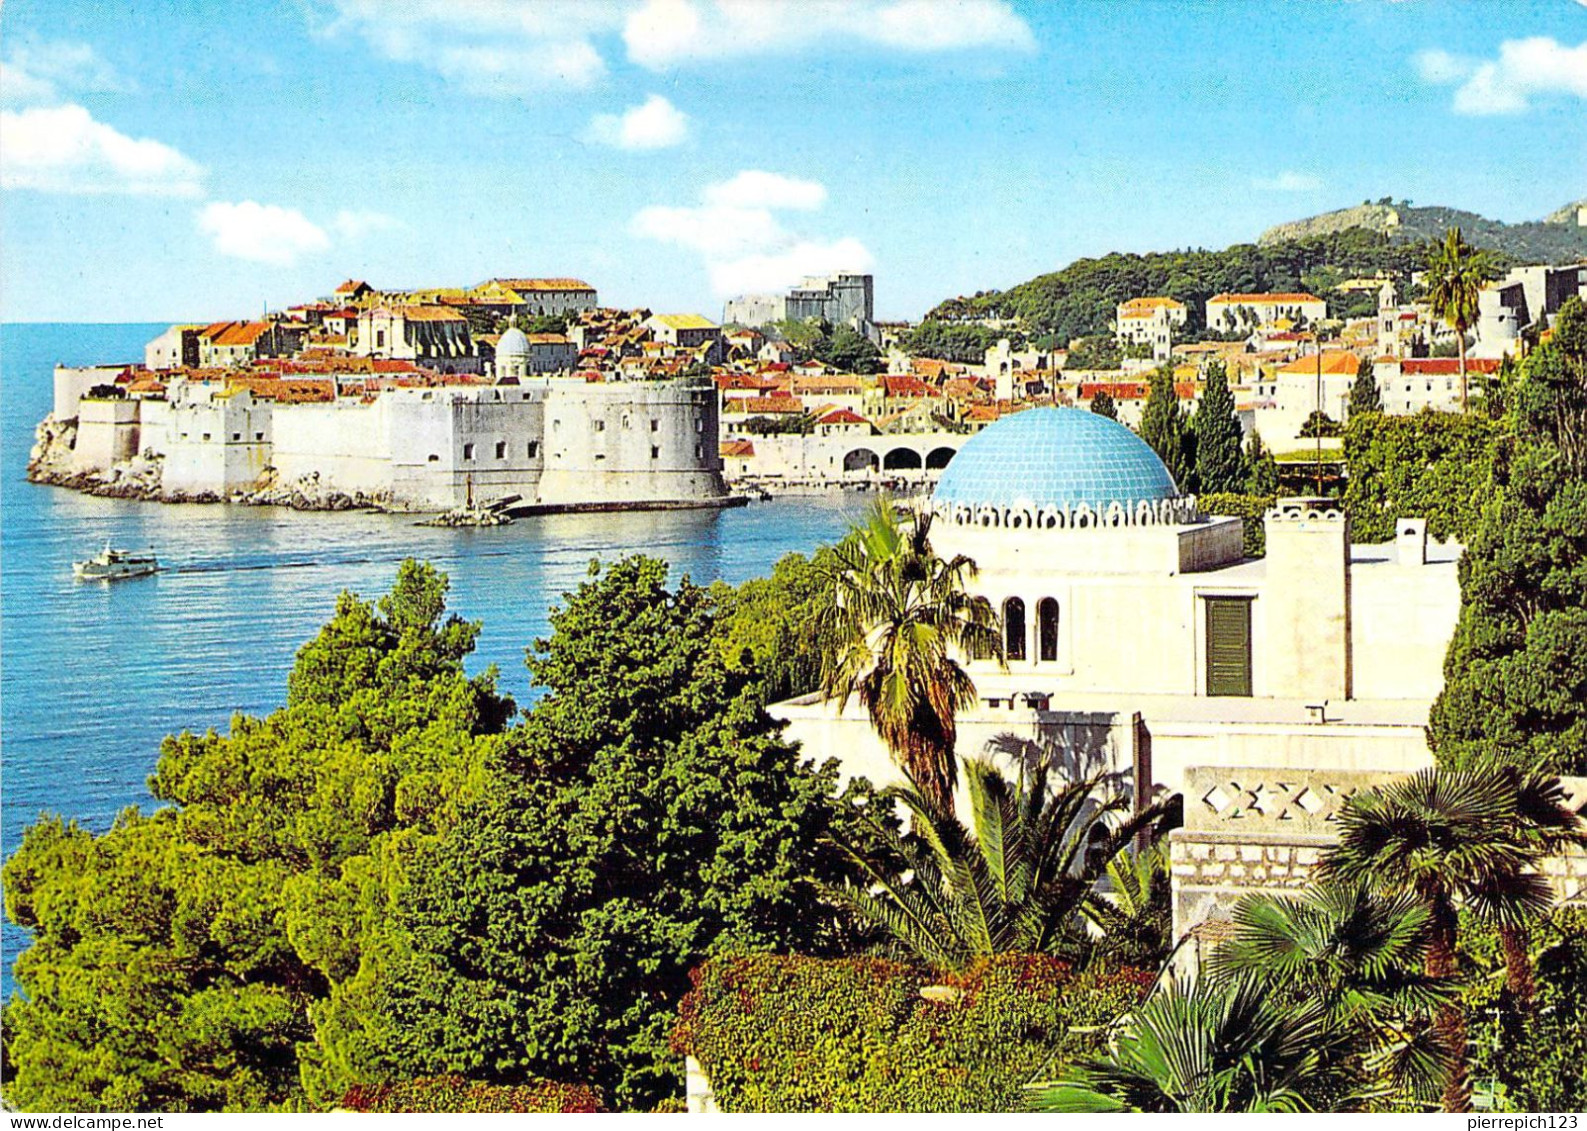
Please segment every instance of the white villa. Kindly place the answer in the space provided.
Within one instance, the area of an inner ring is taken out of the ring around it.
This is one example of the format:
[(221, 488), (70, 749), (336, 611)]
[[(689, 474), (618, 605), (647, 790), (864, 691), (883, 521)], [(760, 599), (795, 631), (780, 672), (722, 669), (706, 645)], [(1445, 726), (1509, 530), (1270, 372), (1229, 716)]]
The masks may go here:
[[(1422, 520), (1402, 519), (1392, 545), (1351, 545), (1348, 518), (1331, 500), (1284, 499), (1266, 518), (1266, 557), (1243, 557), (1240, 519), (1203, 516), (1147, 445), (1123, 425), (1081, 410), (1035, 409), (1003, 419), (967, 441), (943, 474), (931, 499), (933, 545), (944, 557), (964, 552), (980, 566), (973, 586), (1001, 615), (1008, 660), (970, 663), (981, 702), (958, 720), (961, 756), (1018, 749), (1059, 755), (1075, 772), (1113, 771), (1144, 797), (1157, 790), (1182, 791), (1192, 766), (1408, 771), (1432, 764), (1423, 729), (1442, 680), (1442, 662), (1458, 613), (1457, 546), (1428, 543)], [(886, 784), (903, 780), (855, 702), (840, 714), (817, 695), (773, 707), (816, 760), (837, 756), (845, 772)]]

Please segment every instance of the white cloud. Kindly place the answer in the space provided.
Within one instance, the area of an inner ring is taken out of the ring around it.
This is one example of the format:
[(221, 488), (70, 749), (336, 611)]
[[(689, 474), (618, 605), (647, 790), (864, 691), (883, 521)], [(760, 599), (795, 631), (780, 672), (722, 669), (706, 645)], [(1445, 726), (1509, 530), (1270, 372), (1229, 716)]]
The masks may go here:
[(1322, 188), (1322, 181), (1317, 176), (1293, 171), (1285, 171), (1269, 178), (1255, 178), (1252, 182), (1254, 188), (1266, 191), (1291, 192), (1309, 192)]
[(623, 10), (585, 0), (464, 0), (402, 0), (334, 0), (334, 16), (318, 25), (317, 32), (326, 37), (358, 35), (385, 59), (427, 67), (469, 93), (498, 96), (534, 93), (554, 89), (588, 89), (604, 76), (607, 66), (590, 39), (620, 26)]
[(330, 239), (325, 231), (296, 210), (249, 201), (230, 203), (216, 201), (208, 204), (198, 213), (198, 227), (211, 239), (216, 250), (224, 255), (277, 266), (291, 266), (302, 256), (326, 250), (330, 247)]
[(818, 182), (793, 178), (758, 170), (744, 170), (728, 181), (708, 186), (702, 195), (709, 204), (726, 207), (813, 210), (819, 208), (826, 202), (826, 188)]
[(1516, 114), (1528, 110), (1536, 96), (1563, 95), (1587, 99), (1587, 41), (1572, 48), (1546, 36), (1503, 41), (1497, 59), (1485, 61), (1456, 57), (1442, 51), (1426, 51), (1416, 56), (1416, 67), (1425, 81), (1441, 85), (1460, 84), (1454, 94), (1453, 107), (1457, 113), (1478, 116)]
[(798, 282), (804, 276), (846, 270), (867, 270), (874, 264), (874, 258), (858, 239), (847, 237), (825, 241), (791, 233), (773, 214), (773, 210), (816, 210), (826, 201), (826, 188), (819, 183), (756, 170), (745, 170), (729, 180), (705, 187), (699, 205), (691, 207), (650, 206), (633, 216), (629, 229), (633, 235), (690, 250), (703, 258), (714, 292), (723, 297), (748, 292), (778, 290)]
[(9, 45), (4, 62), (0, 64), (0, 98), (10, 105), (58, 101), (64, 91), (83, 92), (118, 92), (130, 89), (130, 85), (89, 45), (77, 42), (24, 39)]
[(642, 104), (632, 107), (621, 114), (598, 114), (593, 118), (586, 136), (593, 143), (628, 150), (650, 150), (677, 146), (687, 139), (689, 132), (689, 118), (664, 97), (652, 93)]
[(0, 112), (0, 134), (4, 139), (4, 160), (0, 164), (0, 187), (57, 193), (202, 196), (203, 168), (174, 148), (152, 139), (133, 139), (96, 120), (82, 106), (69, 104)]
[(343, 240), (356, 241), (371, 233), (386, 231), (402, 227), (401, 223), (391, 216), (380, 212), (348, 210), (343, 210), (338, 212), (330, 225)]
[(708, 265), (713, 291), (724, 297), (740, 294), (774, 292), (784, 289), (807, 276), (832, 274), (841, 271), (868, 271), (874, 264), (874, 256), (856, 239), (849, 237), (830, 242), (799, 241), (781, 251), (747, 256)]
[(647, 0), (627, 18), (623, 33), (630, 59), (650, 69), (663, 69), (684, 63), (771, 51), (792, 52), (818, 43), (850, 41), (915, 53), (930, 53), (969, 49), (1033, 50), (1036, 42), (1028, 26), (1005, 0)]

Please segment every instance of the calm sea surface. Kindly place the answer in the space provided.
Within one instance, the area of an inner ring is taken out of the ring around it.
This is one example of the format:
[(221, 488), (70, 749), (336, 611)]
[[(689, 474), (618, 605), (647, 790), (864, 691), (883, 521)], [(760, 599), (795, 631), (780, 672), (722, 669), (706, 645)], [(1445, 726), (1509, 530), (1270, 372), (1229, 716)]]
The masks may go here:
[[(0, 851), (9, 857), (26, 825), (43, 812), (62, 814), (99, 832), (123, 806), (151, 803), (145, 784), (166, 733), (226, 727), (233, 712), (263, 714), (281, 705), (295, 651), (332, 615), (338, 593), (347, 588), (371, 599), (387, 590), (403, 557), (428, 558), (451, 576), (451, 608), (485, 625), (469, 670), (497, 664), (503, 686), (523, 703), (530, 697), (523, 649), (548, 630), (547, 609), (582, 580), (590, 560), (642, 552), (662, 557), (701, 584), (720, 577), (735, 582), (766, 573), (781, 555), (833, 540), (862, 505), (852, 497), (779, 500), (726, 511), (546, 516), (495, 529), (453, 530), (414, 526), (411, 518), (356, 513), (312, 514), (269, 508), (156, 504), (100, 499), (26, 483), (24, 473), (35, 424), (52, 406), (52, 365), (136, 360), (162, 325), (9, 325), (0, 327)], [(165, 570), (157, 576), (109, 584), (74, 581), (70, 565), (107, 543), (130, 549), (154, 547)], [(0, 997), (12, 993), (11, 963), (28, 937), (7, 924), (1, 934)]]

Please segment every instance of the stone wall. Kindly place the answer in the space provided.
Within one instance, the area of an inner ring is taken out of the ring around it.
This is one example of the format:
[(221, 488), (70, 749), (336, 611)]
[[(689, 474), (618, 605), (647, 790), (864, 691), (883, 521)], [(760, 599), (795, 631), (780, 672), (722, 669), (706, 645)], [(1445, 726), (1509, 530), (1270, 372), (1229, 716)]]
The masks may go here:
[[(1354, 793), (1381, 785), (1401, 776), (1393, 773), (1332, 770), (1286, 770), (1196, 766), (1185, 775), (1185, 825), (1170, 836), (1174, 932), (1176, 939), (1208, 920), (1226, 920), (1241, 897), (1258, 891), (1297, 894), (1312, 880), (1325, 850), (1337, 842), (1337, 815)], [(1562, 902), (1587, 904), (1587, 853), (1575, 852), (1546, 861), (1543, 868)], [(1569, 806), (1587, 817), (1587, 778), (1565, 778)]]

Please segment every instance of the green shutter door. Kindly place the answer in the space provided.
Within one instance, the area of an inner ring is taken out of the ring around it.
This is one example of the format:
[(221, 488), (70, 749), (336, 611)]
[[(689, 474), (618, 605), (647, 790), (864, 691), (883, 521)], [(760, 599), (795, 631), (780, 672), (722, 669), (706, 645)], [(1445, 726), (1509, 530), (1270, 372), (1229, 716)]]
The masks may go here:
[(1251, 696), (1251, 600), (1243, 598), (1206, 598), (1207, 692), (1209, 696)]

